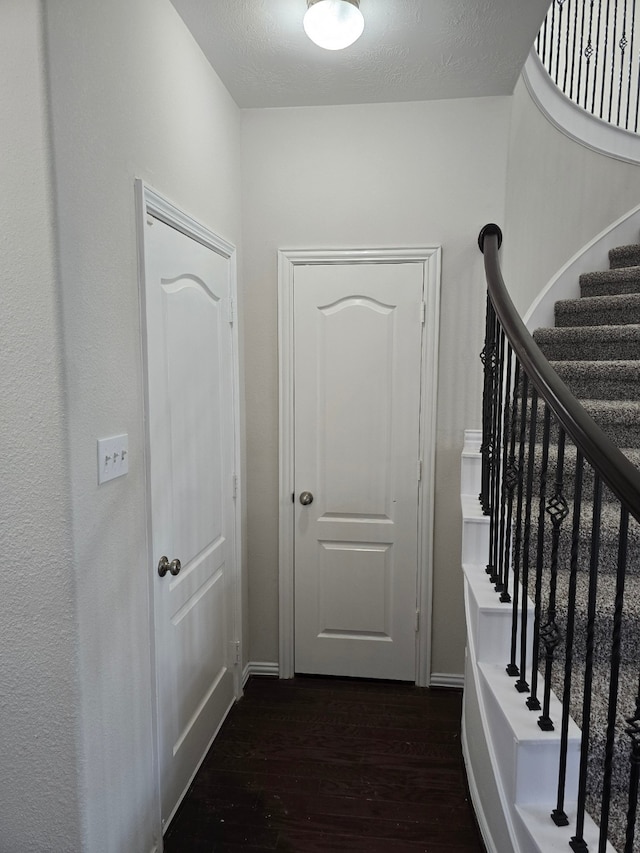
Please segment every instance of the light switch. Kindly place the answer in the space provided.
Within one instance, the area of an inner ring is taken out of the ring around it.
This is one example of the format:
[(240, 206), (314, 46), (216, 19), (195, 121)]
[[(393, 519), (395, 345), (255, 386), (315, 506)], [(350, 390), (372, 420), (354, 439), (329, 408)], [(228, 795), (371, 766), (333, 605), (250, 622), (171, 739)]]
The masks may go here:
[(128, 449), (128, 434), (122, 434), (111, 438), (99, 439), (97, 443), (98, 469), (98, 485), (128, 473), (129, 454)]

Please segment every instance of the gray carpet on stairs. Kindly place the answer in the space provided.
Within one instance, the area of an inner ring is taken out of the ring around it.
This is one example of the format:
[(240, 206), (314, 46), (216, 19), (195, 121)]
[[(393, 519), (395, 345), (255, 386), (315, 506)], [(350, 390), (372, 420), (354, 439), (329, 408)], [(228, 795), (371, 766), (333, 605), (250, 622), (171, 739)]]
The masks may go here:
[[(640, 244), (618, 247), (609, 253), (611, 270), (580, 275), (580, 298), (556, 303), (554, 328), (536, 330), (533, 337), (563, 380), (595, 420), (636, 467), (640, 467)], [(610, 681), (610, 662), (618, 555), (619, 505), (605, 487), (603, 501), (598, 569), (594, 670), (591, 680), (593, 698), (590, 713), (591, 746), (589, 758), (587, 810), (598, 824), (600, 817)], [(619, 853), (624, 850), (628, 799), (630, 739), (625, 732), (625, 718), (634, 715), (640, 671), (640, 526), (633, 519), (630, 526), (622, 628), (622, 661), (617, 701), (609, 839)], [(579, 726), (583, 723), (583, 677), (586, 657), (593, 486), (593, 473), (587, 465), (584, 472), (581, 532), (577, 554), (575, 640), (571, 651), (575, 673), (572, 680), (570, 711)], [(561, 526), (557, 584), (557, 621), (564, 639), (569, 615), (569, 571), (571, 556), (571, 514)], [(568, 442), (564, 464), (565, 495), (571, 509), (573, 480), (576, 464), (576, 450)], [(552, 682), (554, 691), (561, 697), (564, 687), (565, 641), (559, 645)], [(541, 589), (543, 613), (548, 604), (551, 540), (545, 542)], [(532, 531), (529, 549), (529, 596), (535, 597), (536, 540)], [(552, 492), (557, 454), (554, 443), (550, 448), (547, 498)], [(637, 828), (633, 851), (640, 851), (640, 820)], [(539, 475), (541, 448), (537, 446), (534, 469)], [(531, 525), (537, 521), (539, 509), (534, 499)]]

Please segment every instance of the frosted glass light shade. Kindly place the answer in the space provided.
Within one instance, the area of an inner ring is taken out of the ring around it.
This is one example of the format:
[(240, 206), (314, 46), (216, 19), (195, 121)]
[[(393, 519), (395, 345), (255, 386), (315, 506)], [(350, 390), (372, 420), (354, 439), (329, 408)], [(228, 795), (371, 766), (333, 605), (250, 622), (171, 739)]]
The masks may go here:
[(317, 45), (328, 50), (338, 50), (343, 49), (354, 43), (360, 36), (364, 29), (364, 18), (358, 7), (358, 0), (318, 0), (308, 7), (303, 22), (303, 26), (308, 37)]

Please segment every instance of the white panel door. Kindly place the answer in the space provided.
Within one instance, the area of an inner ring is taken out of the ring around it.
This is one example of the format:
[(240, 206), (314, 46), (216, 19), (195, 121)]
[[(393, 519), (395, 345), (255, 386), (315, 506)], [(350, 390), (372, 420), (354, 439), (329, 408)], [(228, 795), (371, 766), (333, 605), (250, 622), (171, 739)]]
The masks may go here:
[[(160, 777), (163, 823), (169, 821), (234, 698), (233, 676), (229, 661), (233, 627), (234, 512), (232, 487), (234, 450), (232, 337), (229, 322), (230, 260), (153, 217), (145, 217), (145, 296), (152, 542), (156, 636)], [(160, 576), (158, 567), (162, 558), (181, 561), (179, 573)]]
[[(423, 263), (296, 265), (294, 276), (295, 412), (295, 669), (299, 672), (410, 680), (415, 680), (417, 553), (423, 274)], [(314, 502), (303, 505), (304, 491), (312, 494)]]

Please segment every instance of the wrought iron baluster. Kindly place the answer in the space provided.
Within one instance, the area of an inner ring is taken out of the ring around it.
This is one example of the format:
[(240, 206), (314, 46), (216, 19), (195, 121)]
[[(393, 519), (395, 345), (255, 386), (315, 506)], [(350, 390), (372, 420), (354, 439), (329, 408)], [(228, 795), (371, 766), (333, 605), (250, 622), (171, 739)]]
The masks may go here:
[(568, 743), (569, 709), (571, 690), (573, 647), (578, 560), (580, 529), (580, 513), (582, 502), (582, 486), (584, 461), (581, 452), (577, 449), (576, 456), (576, 469), (574, 483), (573, 517), (567, 623), (563, 698), (557, 804), (551, 815), (553, 821), (559, 826), (566, 826), (569, 822), (564, 809), (567, 763)]
[(490, 556), (487, 571), (493, 584), (497, 584), (500, 578), (497, 573), (498, 559), (499, 533), (500, 494), (501, 472), (500, 467), (502, 439), (502, 420), (503, 366), (505, 337), (504, 332), (496, 319), (497, 337), (493, 385), (493, 422), (491, 455), (491, 502), (490, 525)]
[[(584, 50), (584, 55), (586, 58), (585, 83), (584, 94), (584, 108), (587, 109), (588, 96), (589, 92), (589, 79), (591, 58), (594, 52), (592, 40), (593, 14), (594, 0), (591, 0), (590, 4), (589, 19), (588, 39), (586, 47)], [(583, 17), (583, 30), (584, 28), (584, 15)], [(594, 92), (595, 90), (595, 81), (594, 83)], [(591, 111), (593, 112), (593, 107)]]
[(545, 620), (540, 629), (540, 636), (545, 648), (545, 667), (543, 711), (537, 723), (542, 730), (549, 731), (555, 728), (550, 716), (550, 707), (551, 685), (555, 651), (562, 640), (562, 636), (556, 621), (556, 604), (559, 542), (561, 525), (569, 513), (568, 505), (563, 493), (564, 463), (566, 435), (563, 428), (559, 426), (554, 490), (545, 507), (545, 511), (550, 517), (552, 524), (549, 600)]
[(586, 646), (586, 655), (583, 691), (581, 751), (577, 807), (576, 833), (572, 838), (570, 844), (575, 853), (586, 853), (588, 848), (584, 838), (584, 827), (586, 800), (587, 770), (590, 742), (593, 663), (595, 640), (595, 628), (597, 597), (597, 589), (602, 498), (602, 482), (599, 472), (594, 472), (594, 492), (591, 537)]
[(623, 30), (619, 45), (621, 52), (618, 97), (617, 115), (616, 124), (620, 127), (620, 119), (622, 103), (622, 97), (624, 74), (624, 68), (625, 50), (628, 44), (626, 36), (627, 1), (628, 0), (624, 0), (623, 21)]
[(611, 43), (612, 47), (611, 66), (611, 75), (609, 93), (609, 104), (607, 121), (611, 122), (612, 109), (613, 105), (613, 96), (615, 72), (616, 48), (617, 13), (617, 2), (613, 2), (613, 9), (614, 13), (613, 22), (613, 30)]
[(494, 347), (495, 313), (489, 295), (487, 296), (485, 331), (485, 341), (483, 349), (480, 355), (484, 370), (483, 400), (482, 407), (482, 441), (480, 449), (482, 464), (481, 489), (479, 498), (484, 515), (489, 515), (490, 455), (491, 414), (492, 392), (492, 362)]
[(531, 687), (531, 692), (526, 704), (529, 709), (533, 711), (541, 710), (541, 706), (537, 696), (538, 672), (540, 646), (542, 587), (543, 581), (545, 510), (550, 428), (550, 411), (545, 402), (544, 408), (542, 450), (540, 478), (538, 498), (539, 502), (537, 539), (535, 589)]
[(633, 56), (635, 29), (636, 13), (636, 0), (632, 0), (631, 26), (630, 33), (628, 73), (627, 101), (624, 128), (629, 129), (629, 117), (631, 102), (632, 73), (633, 65)]
[(523, 519), (522, 515), (523, 507), (523, 479), (526, 438), (528, 389), (529, 382), (527, 374), (523, 372), (522, 393), (522, 401), (520, 421), (518, 462), (517, 471), (518, 481), (515, 537), (513, 555), (513, 599), (511, 637), (511, 649), (510, 660), (507, 666), (507, 673), (512, 676), (519, 676), (520, 672), (516, 662), (517, 652), (517, 635), (520, 592), (519, 585)]
[(518, 467), (516, 462), (515, 453), (518, 419), (521, 370), (519, 361), (516, 356), (513, 384), (513, 394), (511, 406), (509, 448), (509, 459), (504, 476), (508, 499), (507, 504), (507, 516), (505, 526), (505, 538), (503, 544), (503, 580), (504, 588), (500, 596), (500, 601), (507, 604), (512, 600), (509, 591), (509, 577), (511, 565), (511, 551), (514, 491), (518, 481)]
[(639, 683), (634, 716), (627, 719), (628, 728), (624, 731), (631, 739), (629, 794), (629, 803), (627, 816), (625, 846), (623, 853), (635, 853), (634, 844), (635, 828), (638, 806), (638, 799), (640, 788), (640, 681)]
[[(567, 93), (567, 80), (569, 76), (570, 54), (569, 44), (570, 40), (570, 8), (571, 0), (566, 0), (567, 6), (567, 19), (565, 39), (565, 56), (564, 65), (563, 84), (562, 88), (563, 92)], [(575, 30), (574, 33), (574, 50), (573, 55), (575, 58)], [(573, 80), (573, 73), (572, 71), (571, 80), (571, 85)]]
[(611, 660), (611, 668), (608, 713), (603, 782), (603, 790), (598, 853), (606, 853), (610, 808), (610, 800), (616, 726), (619, 676), (621, 660), (621, 636), (625, 580), (627, 564), (627, 546), (629, 513), (625, 507), (621, 506), (618, 540), (618, 551), (615, 600), (614, 609)]
[[(573, 101), (573, 81), (575, 80), (576, 62), (576, 44), (578, 40), (578, 0), (576, 0), (576, 7), (573, 16), (573, 46), (571, 49), (571, 76), (569, 80), (569, 96)], [(584, 19), (584, 2), (582, 8), (582, 14)], [(580, 58), (582, 58), (582, 47), (580, 50)]]
[(604, 40), (602, 56), (601, 73), (603, 78), (602, 82), (600, 110), (599, 117), (604, 118), (604, 101), (606, 86), (604, 79), (604, 76), (607, 63), (608, 39), (609, 34), (610, 0), (607, 0), (606, 17), (606, 21), (604, 31)]
[(531, 408), (529, 422), (529, 439), (523, 539), (522, 555), (522, 573), (521, 577), (522, 597), (520, 639), (520, 676), (515, 685), (517, 691), (523, 693), (529, 691), (529, 685), (526, 679), (527, 640), (528, 618), (528, 601), (530, 546), (531, 516), (537, 425), (538, 391), (533, 387), (531, 397)]
[(562, 28), (562, 16), (564, 0), (556, 0), (559, 9), (558, 14), (558, 34), (556, 50), (556, 59), (555, 82), (558, 85), (560, 69), (560, 47)]
[[(597, 73), (596, 65), (600, 58), (600, 52), (601, 43), (600, 38), (601, 30), (602, 8), (602, 0), (599, 0), (598, 5), (598, 13), (596, 37), (596, 60), (594, 64), (594, 80), (592, 100), (591, 113), (595, 115), (596, 111)], [(600, 65), (600, 69), (604, 68), (604, 55)], [(604, 85), (601, 90), (604, 91)]]
[(499, 502), (500, 510), (499, 529), (497, 539), (498, 548), (496, 565), (497, 581), (495, 585), (496, 592), (502, 593), (506, 590), (505, 564), (508, 571), (508, 562), (505, 558), (505, 550), (507, 538), (506, 519), (507, 489), (507, 470), (510, 427), (509, 404), (511, 397), (512, 369), (512, 349), (506, 338), (504, 342), (507, 352), (503, 378), (503, 387), (501, 391), (501, 399), (504, 407), (502, 416), (503, 426), (502, 437), (502, 455), (500, 485), (500, 497)]

